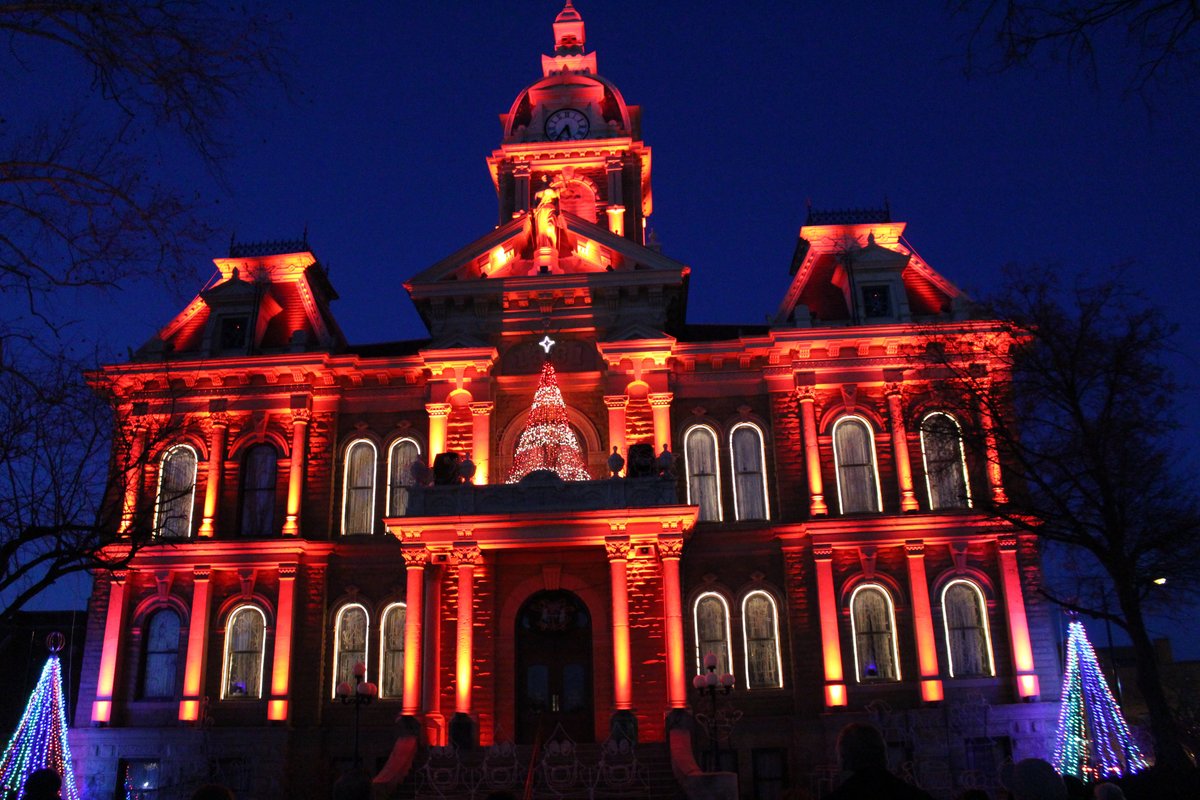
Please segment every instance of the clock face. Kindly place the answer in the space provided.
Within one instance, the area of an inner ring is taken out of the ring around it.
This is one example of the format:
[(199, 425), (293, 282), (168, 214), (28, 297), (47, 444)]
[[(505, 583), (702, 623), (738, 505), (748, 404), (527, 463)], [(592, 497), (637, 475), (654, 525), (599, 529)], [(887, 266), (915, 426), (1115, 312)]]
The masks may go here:
[(556, 111), (547, 118), (545, 125), (545, 132), (548, 139), (554, 141), (585, 139), (590, 129), (590, 124), (586, 115), (577, 110), (568, 108)]

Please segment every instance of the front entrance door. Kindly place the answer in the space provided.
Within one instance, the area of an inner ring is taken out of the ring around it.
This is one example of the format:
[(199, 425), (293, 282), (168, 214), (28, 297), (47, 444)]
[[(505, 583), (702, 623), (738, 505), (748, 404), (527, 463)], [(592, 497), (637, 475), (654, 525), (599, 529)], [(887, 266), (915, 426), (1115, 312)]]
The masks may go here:
[(550, 736), (557, 724), (561, 724), (565, 732), (576, 741), (590, 741), (594, 738), (592, 678), (592, 640), (591, 617), (585, 604), (570, 591), (556, 590), (535, 593), (522, 605), (516, 620), (517, 670), (517, 738), (522, 743), (533, 743), (540, 725), (544, 737)]

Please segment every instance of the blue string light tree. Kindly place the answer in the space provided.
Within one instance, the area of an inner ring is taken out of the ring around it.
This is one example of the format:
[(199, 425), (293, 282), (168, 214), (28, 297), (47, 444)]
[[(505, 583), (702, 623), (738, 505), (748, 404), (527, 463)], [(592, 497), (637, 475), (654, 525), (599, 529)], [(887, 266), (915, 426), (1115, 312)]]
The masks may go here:
[(65, 800), (80, 800), (74, 779), (68, 735), (67, 716), (62, 685), (61, 663), (58, 655), (65, 643), (63, 634), (55, 632), (47, 637), (46, 643), (50, 653), (20, 721), (0, 761), (0, 791), (19, 794), (29, 773), (48, 767), (57, 771), (62, 779), (61, 797)]
[(1068, 625), (1067, 655), (1053, 767), (1061, 774), (1074, 776), (1088, 782), (1131, 774), (1146, 768), (1148, 764), (1133, 739), (1128, 726), (1098, 665), (1095, 652), (1079, 619), (1073, 614)]
[(506, 483), (516, 483), (534, 470), (550, 470), (566, 481), (590, 480), (577, 438), (569, 425), (567, 412), (553, 365), (549, 358), (549, 351), (555, 342), (547, 335), (540, 344), (546, 353), (539, 382), (525, 428), (519, 439), (512, 467), (506, 479)]

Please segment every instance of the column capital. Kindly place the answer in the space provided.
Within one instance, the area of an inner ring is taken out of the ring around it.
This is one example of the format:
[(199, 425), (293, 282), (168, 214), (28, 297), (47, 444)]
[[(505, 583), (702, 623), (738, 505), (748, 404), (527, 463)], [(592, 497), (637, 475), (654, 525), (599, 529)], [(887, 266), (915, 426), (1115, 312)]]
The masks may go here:
[(610, 155), (605, 158), (605, 165), (606, 171), (616, 171), (623, 168), (623, 158), (619, 155)]
[(294, 562), (288, 563), (280, 563), (278, 566), (278, 573), (281, 580), (294, 580), (298, 572), (298, 564)]
[(684, 543), (683, 535), (679, 534), (666, 534), (659, 536), (657, 541), (660, 558), (665, 559), (680, 559)]
[(531, 164), (527, 161), (516, 161), (512, 167), (512, 172), (515, 177), (522, 178), (529, 178), (531, 173)]
[(448, 417), (451, 410), (451, 405), (448, 403), (425, 403), (425, 409), (430, 417)]
[(208, 417), (208, 421), (214, 432), (228, 428), (232, 420), (231, 416), (228, 412), (222, 411), (210, 411)]
[(885, 392), (885, 396), (890, 397), (899, 397), (902, 393), (904, 385), (904, 381), (890, 381), (884, 383)]
[(648, 401), (651, 407), (666, 407), (670, 405), (674, 397), (673, 393), (669, 392), (653, 393), (648, 395)]
[(605, 405), (608, 410), (623, 410), (627, 408), (630, 398), (626, 395), (604, 395), (603, 400)]
[(814, 558), (819, 561), (831, 561), (833, 557), (833, 547), (830, 545), (823, 544), (813, 545), (812, 551)]
[(197, 565), (193, 567), (193, 576), (195, 581), (207, 581), (211, 578), (212, 568), (210, 565)]
[(910, 558), (923, 558), (925, 547), (924, 541), (916, 538), (911, 540), (906, 540), (904, 545), (906, 555)]
[(491, 401), (477, 401), (469, 403), (470, 410), (473, 416), (486, 416), (492, 414), (495, 404)]
[(630, 549), (630, 543), (627, 536), (610, 536), (605, 538), (605, 548), (607, 557), (609, 561), (622, 561), (627, 560)]
[(811, 403), (815, 402), (816, 394), (816, 387), (811, 385), (796, 387), (793, 392), (796, 399), (800, 402), (807, 402)]
[(110, 571), (110, 583), (119, 584), (123, 584), (127, 580), (129, 573), (129, 569), (118, 569)]
[(417, 568), (423, 568), (428, 562), (428, 552), (423, 544), (418, 546), (403, 546), (401, 552), (406, 568), (410, 569)]
[(1003, 534), (997, 537), (997, 543), (999, 548), (1002, 553), (1015, 553), (1017, 549), (1018, 541), (1016, 534), (1009, 533)]
[(290, 415), (290, 420), (293, 425), (306, 425), (310, 422), (312, 415), (312, 411), (308, 409), (293, 409)]
[(456, 543), (454, 546), (454, 551), (456, 563), (461, 566), (475, 566), (480, 562), (482, 555), (481, 547), (474, 543)]

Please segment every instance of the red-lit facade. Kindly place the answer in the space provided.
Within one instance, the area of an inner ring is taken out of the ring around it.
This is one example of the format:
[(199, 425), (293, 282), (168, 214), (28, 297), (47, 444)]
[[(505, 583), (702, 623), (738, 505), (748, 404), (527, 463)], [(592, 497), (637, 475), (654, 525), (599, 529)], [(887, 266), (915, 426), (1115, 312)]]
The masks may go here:
[[(422, 745), (530, 743), (541, 718), (581, 743), (635, 730), (639, 745), (663, 747), (668, 712), (694, 706), (692, 681), (709, 651), (735, 676), (733, 745), (742, 797), (768, 796), (779, 780), (818, 786), (840, 725), (867, 714), (881, 723), (924, 781), (944, 766), (947, 793), (997, 754), (1043, 755), (1052, 736), (1057, 657), (1047, 610), (1037, 597), (1037, 545), (987, 515), (1007, 490), (994, 445), (976, 454), (955, 431), (988, 429), (987, 413), (940, 402), (940, 376), (914, 355), (930, 334), (991, 330), (965, 318), (963, 294), (909, 248), (886, 212), (811, 213), (791, 266), (793, 281), (769, 325), (695, 326), (685, 319), (689, 268), (644, 241), (651, 209), (651, 149), (641, 141), (640, 110), (600, 76), (571, 3), (554, 23), (555, 51), (504, 116), (501, 144), (487, 159), (500, 205), (496, 229), (404, 283), (430, 332), (424, 340), (362, 345), (347, 342), (330, 310), (336, 294), (307, 242), (233, 247), (214, 282), (126, 364), (105, 368), (102, 381), (118, 394), (128, 446), (118, 456), (135, 477), (124, 496), (123, 536), (152, 537), (121, 573), (97, 575), (76, 727), (79, 778), (92, 797), (111, 796), (125, 767), (155, 763), (164, 785), (222, 777), (248, 797), (316, 796), (350, 757), (354, 712), (334, 695), (359, 660), (381, 695), (360, 711), (366, 764), (383, 764), (409, 716)], [(594, 481), (564, 484), (544, 477), (504, 485), (537, 383), (547, 334), (567, 411)], [(413, 465), (447, 452), (469, 455), (477, 470), (468, 484), (415, 487)], [(675, 453), (669, 476), (608, 478), (613, 447), (638, 468), (631, 446)]]

